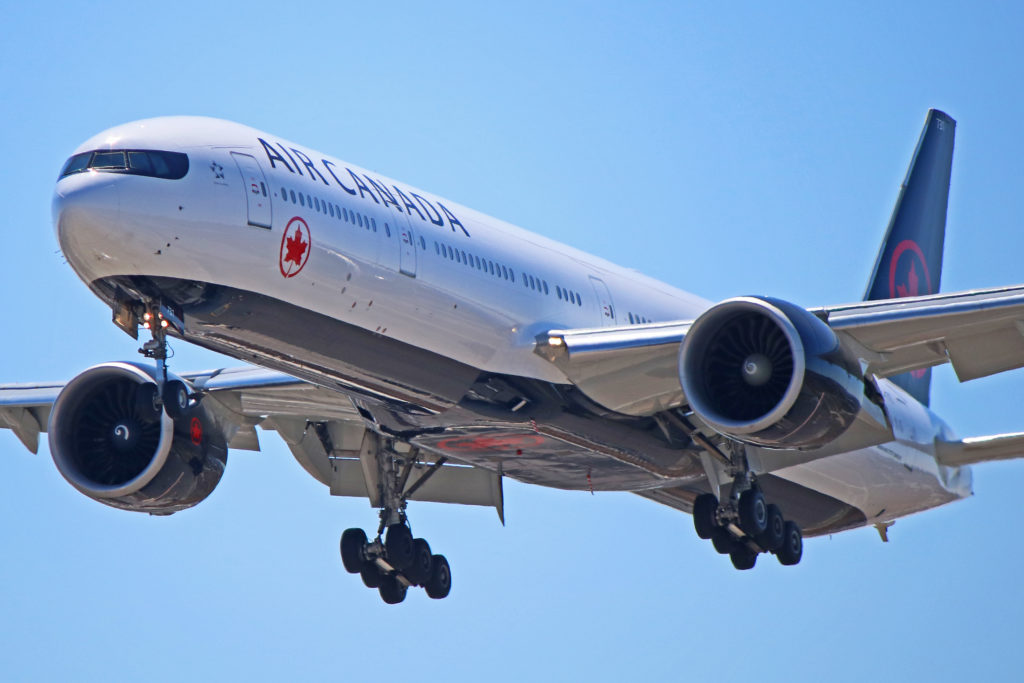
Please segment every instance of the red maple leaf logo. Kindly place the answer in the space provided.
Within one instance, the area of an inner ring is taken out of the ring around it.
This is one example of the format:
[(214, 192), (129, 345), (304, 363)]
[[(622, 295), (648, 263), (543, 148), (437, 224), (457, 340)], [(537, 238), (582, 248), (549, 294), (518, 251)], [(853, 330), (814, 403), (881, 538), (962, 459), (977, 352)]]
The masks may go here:
[(897, 286), (897, 291), (900, 298), (911, 296), (918, 296), (919, 292), (919, 279), (915, 269), (915, 264), (912, 262), (907, 278), (908, 287), (901, 284)]
[(286, 278), (294, 277), (302, 270), (311, 253), (311, 235), (307, 224), (301, 217), (295, 216), (288, 223), (282, 236), (279, 253), (279, 267), (282, 276)]
[(284, 260), (286, 262), (291, 262), (300, 267), (303, 262), (303, 257), (308, 246), (308, 243), (303, 241), (301, 230), (296, 230), (293, 236), (286, 238), (286, 254)]

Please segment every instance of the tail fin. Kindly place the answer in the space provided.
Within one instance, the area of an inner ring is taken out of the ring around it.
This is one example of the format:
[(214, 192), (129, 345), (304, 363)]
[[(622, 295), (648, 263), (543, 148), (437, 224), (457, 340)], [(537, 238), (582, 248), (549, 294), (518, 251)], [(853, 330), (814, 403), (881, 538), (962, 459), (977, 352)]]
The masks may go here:
[[(933, 109), (928, 112), (922, 132), (895, 205), (864, 299), (875, 300), (934, 294), (939, 291), (942, 265), (945, 228), (956, 121), (944, 113)], [(896, 376), (892, 380), (925, 405), (929, 404), (931, 369)]]

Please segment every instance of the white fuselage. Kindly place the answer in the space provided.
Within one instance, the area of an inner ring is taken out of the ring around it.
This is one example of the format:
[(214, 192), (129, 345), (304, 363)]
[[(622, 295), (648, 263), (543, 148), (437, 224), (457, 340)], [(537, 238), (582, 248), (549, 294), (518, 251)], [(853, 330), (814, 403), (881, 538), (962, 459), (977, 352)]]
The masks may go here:
[[(167, 150), (188, 153), (190, 172), (179, 180), (90, 171), (64, 177), (57, 184), (54, 210), (58, 238), (69, 263), (87, 284), (128, 274), (196, 281), (265, 295), (488, 372), (565, 384), (569, 382), (557, 367), (534, 352), (535, 337), (550, 330), (693, 319), (712, 304), (708, 301), (616, 265), (351, 164), (239, 124), (207, 118), (173, 117), (140, 121), (113, 128), (83, 143), (77, 152), (101, 149)], [(915, 401), (901, 416), (914, 427), (895, 431), (899, 441), (880, 447), (838, 455), (773, 472), (857, 507), (870, 522), (886, 520), (954, 500), (970, 493), (969, 470), (938, 467), (930, 444), (945, 426)], [(883, 379), (888, 391), (900, 392)]]

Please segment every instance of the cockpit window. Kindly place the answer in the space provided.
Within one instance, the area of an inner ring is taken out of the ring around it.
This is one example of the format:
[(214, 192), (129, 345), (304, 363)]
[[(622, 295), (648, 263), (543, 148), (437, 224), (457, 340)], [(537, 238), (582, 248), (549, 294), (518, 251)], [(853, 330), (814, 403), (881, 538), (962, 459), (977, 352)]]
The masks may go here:
[(102, 172), (111, 172), (170, 179), (181, 179), (188, 173), (189, 163), (186, 153), (151, 150), (98, 150), (74, 155), (66, 163), (61, 173), (61, 178), (73, 174), (91, 170)]
[(112, 152), (96, 152), (89, 164), (89, 168), (104, 169), (127, 169), (126, 158), (124, 151), (114, 151)]

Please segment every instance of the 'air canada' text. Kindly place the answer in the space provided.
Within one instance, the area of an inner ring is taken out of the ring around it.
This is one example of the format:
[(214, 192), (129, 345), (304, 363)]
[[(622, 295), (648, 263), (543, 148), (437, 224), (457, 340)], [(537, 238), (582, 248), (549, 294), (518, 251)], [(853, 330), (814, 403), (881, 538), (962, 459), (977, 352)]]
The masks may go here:
[(275, 145), (258, 138), (273, 169), (280, 165), (292, 173), (296, 173), (315, 182), (320, 181), (327, 186), (331, 185), (328, 176), (343, 190), (350, 195), (370, 199), (386, 208), (392, 207), (399, 212), (418, 217), (423, 221), (442, 227), (447, 223), (453, 232), (458, 228), (469, 238), (470, 234), (453, 213), (439, 201), (433, 202), (408, 189), (404, 191), (396, 185), (391, 185), (391, 190), (381, 181), (364, 174), (360, 176), (347, 167), (338, 168), (336, 163), (321, 158), (320, 165), (327, 175), (305, 153), (294, 148), (289, 149), (280, 144)]

